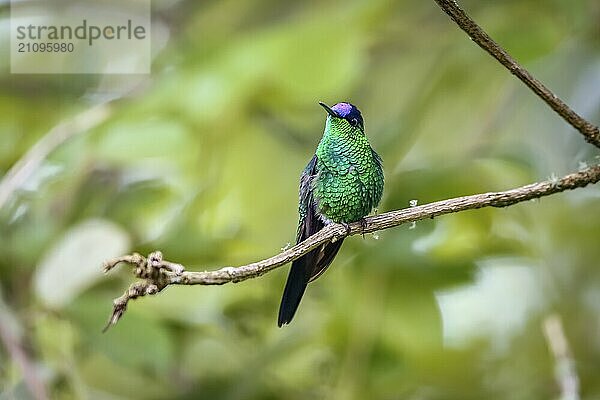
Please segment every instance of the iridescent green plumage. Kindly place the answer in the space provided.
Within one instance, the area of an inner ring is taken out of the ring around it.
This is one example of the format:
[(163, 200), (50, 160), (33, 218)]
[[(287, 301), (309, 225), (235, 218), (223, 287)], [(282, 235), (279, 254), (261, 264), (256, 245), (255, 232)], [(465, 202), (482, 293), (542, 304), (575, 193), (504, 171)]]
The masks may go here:
[[(339, 103), (331, 108), (321, 103), (328, 113), (324, 134), (315, 154), (303, 172), (300, 183), (299, 223), (297, 237), (298, 244), (330, 223), (348, 223), (357, 221), (369, 214), (380, 201), (383, 191), (384, 180), (381, 159), (371, 147), (364, 133), (363, 119), (357, 108), (348, 103)], [(331, 263), (341, 246), (343, 239), (332, 243), (326, 243), (293, 262), (280, 307), (278, 325), (288, 324), (293, 317), (308, 283), (321, 275)]]
[(346, 120), (328, 116), (324, 135), (317, 149), (316, 154), (318, 160), (316, 168), (318, 175), (314, 181), (313, 194), (318, 203), (320, 213), (333, 222), (344, 223), (354, 222), (369, 214), (373, 208), (377, 206), (382, 195), (384, 180), (380, 158), (371, 147), (361, 127), (352, 127)]

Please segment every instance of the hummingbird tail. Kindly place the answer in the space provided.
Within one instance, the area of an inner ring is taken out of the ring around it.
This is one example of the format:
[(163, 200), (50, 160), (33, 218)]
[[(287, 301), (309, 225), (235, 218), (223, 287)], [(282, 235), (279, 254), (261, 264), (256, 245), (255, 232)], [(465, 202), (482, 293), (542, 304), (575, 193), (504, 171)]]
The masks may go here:
[[(307, 259), (312, 258), (310, 253), (296, 260), (292, 264), (285, 287), (280, 306), (278, 318), (278, 326), (280, 327), (286, 324), (290, 323), (298, 307), (309, 280), (306, 273), (306, 267)], [(316, 251), (314, 249), (311, 253)]]
[(294, 316), (299, 305), (308, 283), (318, 278), (324, 272), (334, 259), (342, 244), (343, 238), (333, 243), (327, 243), (294, 261), (290, 270), (284, 291), (279, 311), (278, 322), (279, 327), (290, 323)]

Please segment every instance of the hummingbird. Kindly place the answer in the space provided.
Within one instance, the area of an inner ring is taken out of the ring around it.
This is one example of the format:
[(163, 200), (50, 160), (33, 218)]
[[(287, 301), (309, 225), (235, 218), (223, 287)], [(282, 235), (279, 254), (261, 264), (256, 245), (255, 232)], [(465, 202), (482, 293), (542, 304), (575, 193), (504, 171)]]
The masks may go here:
[[(323, 102), (318, 102), (327, 113), (324, 133), (314, 155), (301, 174), (299, 192), (299, 220), (296, 243), (301, 242), (327, 225), (333, 223), (347, 224), (361, 220), (377, 206), (382, 196), (384, 184), (382, 159), (371, 147), (365, 134), (363, 117), (357, 107), (349, 103), (343, 102), (330, 107)], [(320, 277), (333, 261), (343, 242), (343, 238), (336, 241), (323, 244), (293, 262), (285, 287), (279, 311), (278, 326), (290, 323), (295, 314), (308, 283)]]

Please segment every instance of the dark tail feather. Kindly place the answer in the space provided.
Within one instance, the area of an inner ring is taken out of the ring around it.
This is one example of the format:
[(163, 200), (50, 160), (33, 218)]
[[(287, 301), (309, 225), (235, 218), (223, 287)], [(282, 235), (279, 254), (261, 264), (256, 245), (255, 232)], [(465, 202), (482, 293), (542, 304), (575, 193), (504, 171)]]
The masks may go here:
[(283, 295), (279, 311), (278, 322), (279, 327), (285, 324), (289, 324), (293, 318), (299, 305), (308, 283), (319, 277), (327, 268), (331, 263), (341, 247), (343, 239), (332, 243), (328, 243), (314, 250), (293, 262), (286, 284)]
[(310, 276), (309, 283), (315, 280), (323, 274), (330, 265), (334, 259), (342, 245), (344, 238), (336, 240), (336, 242), (332, 242), (328, 243), (322, 247), (317, 260), (316, 264), (316, 268), (313, 269)]
[(280, 305), (278, 320), (278, 326), (280, 327), (286, 324), (290, 323), (298, 307), (307, 285), (310, 275), (306, 272), (310, 267), (307, 263), (314, 258), (312, 253), (315, 253), (319, 250), (314, 250), (306, 255), (294, 261), (290, 270)]

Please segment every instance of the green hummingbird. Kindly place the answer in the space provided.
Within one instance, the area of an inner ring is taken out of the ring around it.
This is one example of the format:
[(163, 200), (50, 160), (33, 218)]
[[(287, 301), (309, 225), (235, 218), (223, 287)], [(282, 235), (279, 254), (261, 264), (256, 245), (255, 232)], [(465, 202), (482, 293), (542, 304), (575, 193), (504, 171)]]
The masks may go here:
[[(383, 192), (384, 178), (381, 158), (371, 147), (365, 134), (363, 118), (358, 108), (349, 103), (342, 102), (330, 107), (320, 101), (319, 103), (328, 113), (323, 136), (314, 155), (302, 173), (300, 180), (299, 197), (299, 222), (296, 243), (299, 243), (320, 230), (326, 225), (333, 223), (347, 224), (358, 221), (367, 215), (378, 205)], [(308, 283), (319, 277), (329, 266), (341, 247), (343, 239), (332, 242), (325, 243), (293, 262), (284, 291), (279, 311), (278, 326), (290, 323), (298, 307)]]

